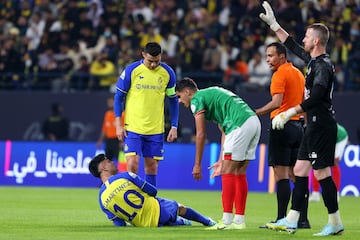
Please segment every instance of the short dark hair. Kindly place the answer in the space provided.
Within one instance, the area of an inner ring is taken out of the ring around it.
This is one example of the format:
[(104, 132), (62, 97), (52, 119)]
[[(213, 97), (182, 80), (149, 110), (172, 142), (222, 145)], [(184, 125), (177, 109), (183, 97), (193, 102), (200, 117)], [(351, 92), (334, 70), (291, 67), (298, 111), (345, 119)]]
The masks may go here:
[(57, 115), (61, 113), (62, 109), (61, 110), (62, 106), (60, 103), (56, 102), (55, 102), (51, 104), (51, 110), (52, 114)]
[(186, 88), (188, 88), (192, 90), (196, 90), (197, 89), (197, 85), (194, 80), (188, 77), (184, 77), (183, 79), (179, 81), (176, 85), (175, 90), (180, 92), (184, 90)]
[(274, 43), (269, 43), (271, 44), (267, 45), (266, 49), (270, 47), (275, 47), (276, 49), (276, 51), (278, 55), (283, 54), (285, 55), (285, 58), (287, 58), (287, 51), (285, 45), (279, 42), (272, 42)]
[(98, 167), (101, 162), (106, 159), (106, 158), (105, 154), (99, 154), (93, 158), (89, 163), (89, 170), (91, 174), (95, 177), (99, 178), (100, 177), (100, 173), (98, 169)]
[(317, 34), (320, 40), (320, 42), (322, 46), (326, 46), (329, 40), (330, 36), (330, 32), (327, 26), (321, 23), (315, 23), (308, 26), (308, 29), (312, 29), (317, 32)]
[(159, 43), (155, 42), (150, 42), (146, 44), (143, 51), (145, 52), (143, 53), (147, 53), (151, 55), (152, 56), (157, 56), (162, 53), (162, 49)]

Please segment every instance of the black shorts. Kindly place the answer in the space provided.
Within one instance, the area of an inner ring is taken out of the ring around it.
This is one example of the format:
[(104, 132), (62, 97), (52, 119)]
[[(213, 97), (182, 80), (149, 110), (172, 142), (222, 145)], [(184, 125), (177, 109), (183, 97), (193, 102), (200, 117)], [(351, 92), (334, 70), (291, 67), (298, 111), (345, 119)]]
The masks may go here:
[(313, 123), (308, 125), (306, 129), (302, 143), (299, 150), (298, 159), (303, 160), (308, 160), (312, 162), (312, 168), (315, 170), (333, 166), (334, 164), (335, 144), (336, 146), (337, 128), (335, 120), (334, 122), (323, 124)]
[(301, 121), (290, 121), (284, 125), (284, 129), (280, 130), (274, 130), (270, 127), (268, 150), (268, 166), (294, 166), (296, 161), (298, 152), (302, 139), (304, 131), (302, 125)]

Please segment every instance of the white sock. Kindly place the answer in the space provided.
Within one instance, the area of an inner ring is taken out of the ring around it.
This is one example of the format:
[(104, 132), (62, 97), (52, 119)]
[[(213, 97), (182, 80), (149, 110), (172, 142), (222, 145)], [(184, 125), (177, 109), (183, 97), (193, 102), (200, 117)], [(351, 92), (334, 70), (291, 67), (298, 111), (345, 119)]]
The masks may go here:
[(339, 210), (334, 213), (328, 215), (328, 223), (333, 226), (336, 226), (342, 224), (342, 222), (340, 216)]
[(236, 224), (241, 224), (245, 222), (245, 216), (243, 215), (236, 214), (233, 219), (233, 222)]
[(229, 225), (230, 223), (231, 225), (232, 219), (232, 213), (225, 213), (224, 211), (223, 215), (223, 219), (222, 217), (223, 224)]
[(287, 213), (286, 220), (290, 223), (297, 223), (300, 215), (300, 212), (295, 210), (293, 210), (291, 209), (288, 214)]

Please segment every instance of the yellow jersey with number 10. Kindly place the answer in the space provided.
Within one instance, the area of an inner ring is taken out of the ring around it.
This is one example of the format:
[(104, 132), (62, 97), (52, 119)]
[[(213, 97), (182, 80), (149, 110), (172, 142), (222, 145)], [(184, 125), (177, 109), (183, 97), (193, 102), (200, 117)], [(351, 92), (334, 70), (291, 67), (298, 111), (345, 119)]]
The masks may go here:
[(109, 178), (102, 186), (99, 193), (99, 201), (101, 209), (104, 211), (109, 219), (119, 218), (130, 223), (135, 226), (140, 227), (158, 227), (160, 212), (160, 206), (158, 201), (153, 197), (149, 195), (138, 187), (132, 180), (128, 173), (120, 173)]

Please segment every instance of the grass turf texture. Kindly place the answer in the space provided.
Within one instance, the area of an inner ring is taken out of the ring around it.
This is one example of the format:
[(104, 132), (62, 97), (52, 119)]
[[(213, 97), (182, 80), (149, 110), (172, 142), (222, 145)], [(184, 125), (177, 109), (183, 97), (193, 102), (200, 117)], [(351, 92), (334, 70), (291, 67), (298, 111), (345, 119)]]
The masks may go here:
[[(312, 234), (320, 231), (327, 221), (327, 215), (322, 202), (309, 203), (309, 216), (312, 228), (308, 230), (299, 230), (294, 236), (284, 232), (277, 232), (265, 229), (261, 229), (257, 227), (275, 218), (276, 208), (276, 194), (258, 193), (249, 193), (248, 198), (246, 218), (247, 229), (243, 230), (221, 231), (206, 231), (202, 225), (195, 223), (191, 226), (152, 228), (143, 228), (127, 227), (123, 228), (115, 227), (106, 218), (99, 208), (97, 200), (98, 189), (66, 188), (42, 188), (20, 187), (0, 187), (0, 239), (8, 239), (35, 240), (42, 239), (46, 240), (75, 239), (97, 240), (102, 239), (156, 239), (160, 240), (167, 239), (220, 239), (224, 240), (233, 239), (264, 239), (269, 240), (274, 239), (313, 239)], [(221, 206), (221, 193), (217, 191), (177, 191), (159, 190), (159, 196), (176, 200), (197, 210), (204, 214), (209, 216), (216, 220), (220, 219), (222, 215)], [(360, 239), (360, 199), (350, 196), (340, 198), (340, 210), (345, 228), (345, 232), (339, 239)]]

